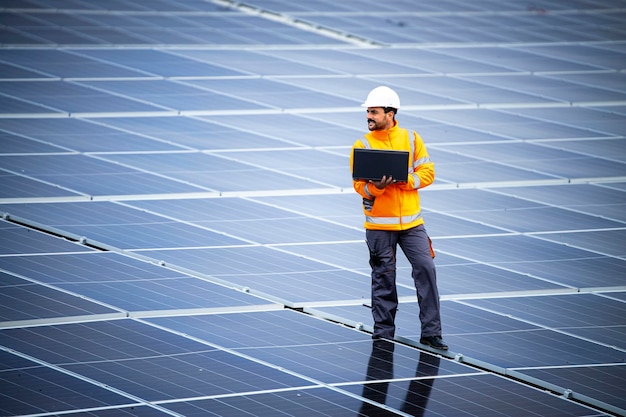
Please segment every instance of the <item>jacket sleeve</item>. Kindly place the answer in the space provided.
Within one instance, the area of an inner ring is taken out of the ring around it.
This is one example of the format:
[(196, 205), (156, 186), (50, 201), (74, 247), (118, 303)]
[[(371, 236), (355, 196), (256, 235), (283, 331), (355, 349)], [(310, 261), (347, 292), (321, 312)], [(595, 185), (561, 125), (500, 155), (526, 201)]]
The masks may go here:
[(430, 159), (430, 157), (422, 139), (416, 132), (413, 132), (414, 138), (413, 173), (409, 175), (407, 183), (402, 187), (407, 190), (415, 190), (426, 187), (434, 182), (435, 176), (434, 164)]

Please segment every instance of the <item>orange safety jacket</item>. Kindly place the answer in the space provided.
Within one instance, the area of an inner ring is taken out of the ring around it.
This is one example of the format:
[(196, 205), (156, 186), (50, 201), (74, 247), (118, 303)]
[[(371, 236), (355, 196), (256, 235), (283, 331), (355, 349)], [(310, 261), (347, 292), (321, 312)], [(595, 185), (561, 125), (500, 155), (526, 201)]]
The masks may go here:
[[(431, 185), (435, 177), (434, 165), (421, 138), (414, 130), (411, 138), (408, 130), (398, 127), (397, 120), (394, 126), (387, 130), (376, 130), (365, 135), (363, 139), (357, 140), (352, 147), (409, 151), (408, 181), (404, 183), (394, 183), (383, 189), (378, 189), (375, 185), (364, 180), (353, 180), (354, 190), (363, 197), (363, 209), (365, 216), (364, 229), (379, 230), (405, 230), (425, 223), (421, 214), (420, 200), (418, 189)], [(353, 165), (353, 152), (350, 154), (350, 166), (351, 172)]]

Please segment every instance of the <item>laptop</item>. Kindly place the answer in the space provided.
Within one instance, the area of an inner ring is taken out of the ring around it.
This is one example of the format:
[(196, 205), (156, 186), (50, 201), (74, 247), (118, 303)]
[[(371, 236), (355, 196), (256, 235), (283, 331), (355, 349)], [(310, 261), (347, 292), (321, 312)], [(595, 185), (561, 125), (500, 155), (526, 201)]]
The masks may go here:
[(380, 181), (383, 176), (392, 177), (399, 182), (407, 182), (408, 176), (409, 151), (386, 150), (361, 148), (354, 148), (353, 163), (353, 179)]

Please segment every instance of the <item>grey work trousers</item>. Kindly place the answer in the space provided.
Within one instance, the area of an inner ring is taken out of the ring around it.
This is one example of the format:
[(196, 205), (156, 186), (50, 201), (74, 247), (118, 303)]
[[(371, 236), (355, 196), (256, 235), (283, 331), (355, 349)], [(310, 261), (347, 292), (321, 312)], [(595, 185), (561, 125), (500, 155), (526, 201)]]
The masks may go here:
[(393, 339), (395, 332), (395, 318), (398, 306), (398, 298), (396, 286), (396, 249), (398, 244), (412, 266), (412, 276), (417, 293), (422, 337), (435, 336), (441, 336), (442, 332), (441, 325), (439, 296), (436, 279), (436, 271), (431, 251), (431, 244), (424, 226), (420, 225), (411, 229), (400, 231), (366, 230), (366, 238), (370, 253), (370, 264), (372, 268), (372, 282), (371, 293), (374, 324), (373, 338), (380, 338)]

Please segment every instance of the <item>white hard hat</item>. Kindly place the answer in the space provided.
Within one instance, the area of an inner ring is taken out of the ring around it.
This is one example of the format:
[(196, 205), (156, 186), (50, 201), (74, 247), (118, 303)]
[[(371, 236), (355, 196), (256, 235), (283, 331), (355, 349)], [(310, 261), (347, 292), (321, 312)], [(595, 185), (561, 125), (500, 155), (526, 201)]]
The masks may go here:
[(400, 109), (400, 100), (398, 95), (395, 91), (388, 87), (384, 86), (379, 86), (370, 91), (367, 97), (365, 102), (360, 106), (365, 107), (391, 107), (396, 109)]

